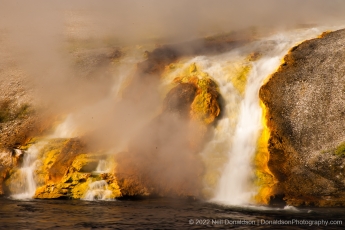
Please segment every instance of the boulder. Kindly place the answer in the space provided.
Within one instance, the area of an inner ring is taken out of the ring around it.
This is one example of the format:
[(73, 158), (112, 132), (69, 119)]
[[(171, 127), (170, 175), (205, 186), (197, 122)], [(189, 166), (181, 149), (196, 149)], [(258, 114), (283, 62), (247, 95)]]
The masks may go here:
[(345, 206), (345, 159), (341, 149), (345, 139), (345, 79), (344, 75), (345, 71), (345, 29), (330, 33), (324, 34), (318, 38), (306, 41), (295, 47), (285, 56), (284, 62), (278, 70), (260, 90), (260, 97), (267, 109), (266, 119), (270, 134), (268, 146), (269, 156), (268, 166), (278, 181), (273, 194), (283, 196), (285, 201), (290, 205)]

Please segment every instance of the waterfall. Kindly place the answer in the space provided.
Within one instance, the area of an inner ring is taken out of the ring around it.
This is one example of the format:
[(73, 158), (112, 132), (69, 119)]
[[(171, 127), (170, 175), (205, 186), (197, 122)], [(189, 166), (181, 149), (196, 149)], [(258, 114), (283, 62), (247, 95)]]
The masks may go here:
[[(241, 205), (253, 203), (253, 198), (257, 193), (258, 189), (254, 184), (255, 177), (253, 161), (256, 151), (258, 138), (262, 129), (261, 120), (262, 110), (259, 104), (258, 92), (265, 79), (279, 67), (280, 61), (288, 51), (292, 47), (297, 43), (316, 36), (322, 32), (316, 29), (308, 29), (310, 30), (298, 31), (297, 35), (293, 33), (281, 34), (253, 43), (252, 49), (258, 46), (265, 47), (262, 53), (262, 57), (258, 60), (252, 63), (252, 67), (247, 79), (244, 97), (241, 99), (237, 123), (230, 141), (228, 152), (228, 158), (218, 183), (213, 200), (215, 201), (232, 205)], [(270, 45), (266, 46), (268, 41), (270, 41)], [(226, 103), (231, 103), (226, 98)], [(229, 129), (234, 128), (229, 126)]]
[(254, 177), (253, 165), (252, 164), (257, 145), (257, 141), (261, 130), (261, 116), (262, 112), (259, 103), (258, 93), (261, 85), (266, 77), (276, 69), (283, 55), (286, 53), (288, 46), (283, 42), (277, 46), (274, 53), (272, 49), (272, 56), (268, 57), (263, 57), (258, 61), (253, 64), (251, 72), (248, 76), (244, 98), (240, 102), (240, 109), (237, 123), (232, 140), (232, 145), (228, 151), (228, 161), (225, 166), (224, 170), (219, 182), (218, 189), (216, 193), (215, 200), (217, 200), (231, 204), (242, 204), (250, 202), (252, 197), (256, 194), (256, 189), (253, 185)]
[[(113, 200), (113, 193), (109, 188), (108, 190), (108, 185), (106, 181), (104, 180), (98, 180), (89, 184), (88, 189), (85, 194), (83, 200), (93, 201), (96, 200)], [(96, 170), (91, 173), (99, 175), (100, 174), (109, 172), (109, 162), (106, 160), (99, 160)]]
[[(214, 127), (210, 127), (214, 137), (206, 145), (201, 154), (205, 164), (204, 189), (203, 193), (213, 201), (233, 205), (241, 205), (253, 203), (259, 188), (255, 184), (255, 176), (254, 159), (257, 148), (257, 142), (262, 130), (262, 112), (259, 99), (259, 90), (264, 81), (278, 68), (285, 54), (295, 45), (303, 41), (320, 35), (326, 28), (299, 29), (276, 34), (250, 43), (223, 54), (206, 56), (200, 56), (187, 60), (182, 60), (183, 64), (181, 69), (187, 69), (192, 64), (196, 66), (199, 72), (214, 79), (224, 100), (223, 115)], [(175, 70), (163, 78), (163, 87), (172, 82), (174, 78), (183, 74), (182, 70)]]
[(104, 180), (99, 180), (101, 181), (96, 181), (89, 184), (89, 188), (84, 197), (83, 200), (93, 201), (96, 200), (113, 200), (112, 195), (112, 191), (108, 189), (108, 185), (106, 181)]
[(36, 189), (36, 182), (34, 176), (35, 168), (36, 170), (37, 157), (41, 147), (40, 145), (33, 145), (24, 153), (22, 166), (19, 168), (17, 172), (18, 178), (16, 182), (16, 193), (11, 195), (11, 198), (18, 199), (30, 199), (34, 196)]

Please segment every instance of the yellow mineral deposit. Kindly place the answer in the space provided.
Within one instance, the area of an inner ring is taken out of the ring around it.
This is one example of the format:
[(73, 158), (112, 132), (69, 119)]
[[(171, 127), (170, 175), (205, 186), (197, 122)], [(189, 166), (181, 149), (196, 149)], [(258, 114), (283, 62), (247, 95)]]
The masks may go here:
[(231, 62), (228, 66), (225, 67), (225, 71), (228, 73), (230, 80), (235, 88), (237, 89), (241, 96), (244, 96), (245, 91), (246, 87), (247, 81), (248, 76), (252, 68), (251, 62), (253, 62), (259, 60), (262, 56), (262, 54), (258, 52), (252, 52), (243, 60), (239, 60)]
[(198, 87), (197, 94), (191, 106), (191, 110), (190, 114), (192, 119), (199, 121), (206, 125), (210, 124), (219, 116), (220, 112), (220, 107), (218, 101), (219, 94), (218, 92), (219, 90), (216, 84), (210, 77), (208, 74), (200, 70), (200, 67), (197, 67), (196, 63), (192, 63), (189, 67), (184, 69), (180, 75), (181, 76), (176, 78), (172, 81), (175, 83), (189, 83), (193, 84)]
[(226, 67), (227, 72), (229, 73), (230, 79), (233, 84), (233, 85), (238, 91), (241, 95), (242, 96), (244, 96), (244, 94), (246, 86), (247, 81), (247, 77), (251, 70), (251, 66), (248, 63), (240, 61), (238, 62), (232, 63), (230, 66)]
[[(65, 197), (69, 197), (75, 199), (83, 198), (87, 192), (91, 183), (98, 180), (96, 179), (100, 176), (92, 176), (92, 169), (90, 169), (90, 165), (94, 165), (93, 169), (98, 161), (99, 154), (95, 153), (85, 153), (81, 152), (75, 156), (70, 156), (75, 158), (70, 165), (64, 165), (54, 164), (65, 154), (64, 149), (71, 144), (71, 139), (54, 139), (47, 142), (38, 155), (40, 164), (39, 162), (36, 170), (36, 183), (38, 187), (34, 196), (35, 198), (50, 199)], [(103, 175), (103, 177), (107, 177), (106, 181), (109, 182), (109, 187), (112, 192), (111, 198), (119, 197), (121, 194), (114, 175), (106, 172), (107, 176)], [(64, 171), (62, 177), (52, 177), (52, 172), (62, 170)], [(78, 149), (73, 150), (78, 152)], [(114, 163), (110, 164), (114, 166)]]
[(268, 143), (270, 135), (270, 131), (267, 126), (267, 122), (266, 118), (267, 114), (267, 108), (261, 100), (260, 102), (260, 106), (262, 110), (262, 131), (258, 141), (257, 151), (255, 157), (256, 177), (257, 177), (256, 181), (256, 185), (259, 186), (259, 193), (255, 196), (255, 200), (259, 203), (264, 204), (268, 204), (270, 198), (273, 194), (273, 187), (277, 182), (274, 176), (268, 167), (269, 155), (268, 147)]

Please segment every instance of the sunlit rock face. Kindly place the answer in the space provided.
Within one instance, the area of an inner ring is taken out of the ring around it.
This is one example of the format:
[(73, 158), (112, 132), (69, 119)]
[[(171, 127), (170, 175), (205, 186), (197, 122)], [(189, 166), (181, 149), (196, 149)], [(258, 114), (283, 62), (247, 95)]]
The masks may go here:
[(271, 132), (268, 149), (270, 154), (269, 167), (278, 180), (275, 193), (283, 195), (286, 202), (293, 205), (313, 205), (324, 206), (345, 205), (345, 186), (344, 167), (345, 163), (343, 143), (345, 139), (345, 96), (344, 92), (345, 80), (344, 76), (345, 70), (345, 29), (330, 33), (326, 33), (318, 38), (307, 41), (291, 49), (280, 68), (260, 90), (260, 97), (268, 110), (266, 119)]

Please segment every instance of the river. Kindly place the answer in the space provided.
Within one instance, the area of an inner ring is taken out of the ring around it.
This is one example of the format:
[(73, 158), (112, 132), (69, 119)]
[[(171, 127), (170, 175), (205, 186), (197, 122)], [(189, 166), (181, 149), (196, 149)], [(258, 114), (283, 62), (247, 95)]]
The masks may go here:
[[(261, 206), (247, 207), (225, 206), (207, 202), (192, 200), (182, 200), (162, 198), (137, 200), (94, 201), (74, 200), (13, 200), (5, 198), (0, 198), (0, 229), (196, 229), (205, 228), (270, 229), (345, 229), (344, 208), (312, 208), (308, 207), (299, 209), (287, 206), (259, 207)], [(330, 221), (339, 221), (343, 223), (337, 222), (331, 225)], [(239, 219), (242, 223), (236, 223)], [(271, 222), (276, 220), (277, 223)]]

